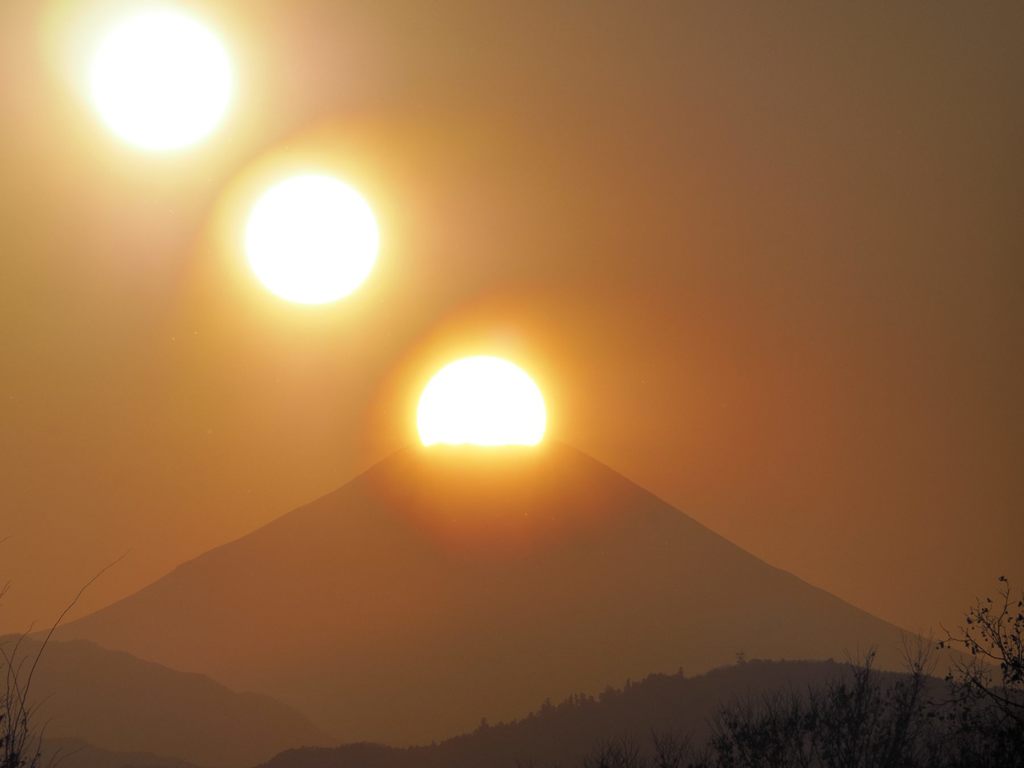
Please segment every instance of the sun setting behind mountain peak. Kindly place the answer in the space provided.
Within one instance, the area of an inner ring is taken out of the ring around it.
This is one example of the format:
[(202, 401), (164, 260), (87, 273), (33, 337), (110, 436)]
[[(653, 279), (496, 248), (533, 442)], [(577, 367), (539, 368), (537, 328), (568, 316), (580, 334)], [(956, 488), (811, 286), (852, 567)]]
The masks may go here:
[(438, 444), (494, 446), (509, 445), (536, 445), (542, 440), (546, 426), (546, 407), (540, 390), (526, 372), (507, 360), (490, 356), (476, 356), (458, 360), (442, 368), (430, 381), (421, 395), (417, 413), (417, 425), (421, 442), (427, 446)]

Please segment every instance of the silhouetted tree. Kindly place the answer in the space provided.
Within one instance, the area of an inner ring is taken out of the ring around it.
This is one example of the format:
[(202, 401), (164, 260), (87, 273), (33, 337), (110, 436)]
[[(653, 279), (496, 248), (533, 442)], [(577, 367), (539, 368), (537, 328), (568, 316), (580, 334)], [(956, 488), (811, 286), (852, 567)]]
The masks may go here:
[(653, 753), (650, 768), (694, 768), (699, 765), (703, 765), (706, 756), (696, 753), (692, 746), (689, 737), (671, 733), (652, 733)]
[(707, 752), (693, 749), (690, 738), (672, 733), (652, 733), (652, 751), (645, 753), (637, 741), (630, 737), (624, 737), (607, 741), (584, 760), (583, 764), (584, 768), (711, 768), (712, 764)]
[(1014, 593), (1007, 578), (1001, 575), (995, 596), (978, 600), (965, 616), (964, 623), (954, 632), (948, 631), (938, 646), (962, 651), (947, 678), (952, 688), (952, 702), (946, 718), (951, 734), (949, 750), (958, 756), (962, 765), (1024, 766), (1024, 592)]
[(642, 756), (639, 744), (633, 739), (629, 737), (622, 737), (607, 742), (584, 760), (583, 768), (646, 768), (646, 762)]

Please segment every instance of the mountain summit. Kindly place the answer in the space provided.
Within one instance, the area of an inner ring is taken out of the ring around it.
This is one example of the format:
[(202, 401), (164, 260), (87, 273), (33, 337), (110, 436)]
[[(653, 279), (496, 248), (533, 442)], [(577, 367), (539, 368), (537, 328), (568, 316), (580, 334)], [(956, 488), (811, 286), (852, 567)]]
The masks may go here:
[(696, 672), (733, 660), (738, 652), (765, 658), (828, 658), (878, 645), (883, 659), (898, 647), (901, 631), (752, 556), (602, 464), (567, 446), (550, 443), (533, 448), (486, 449), (436, 447), (401, 451), (330, 494), (183, 565), (140, 592), (68, 626), (61, 636), (84, 638), (183, 670), (203, 672), (234, 688), (268, 693), (294, 706), (338, 738), (400, 744), (429, 741), (472, 728), (481, 718), (506, 719), (527, 713), (540, 701), (680, 668)]

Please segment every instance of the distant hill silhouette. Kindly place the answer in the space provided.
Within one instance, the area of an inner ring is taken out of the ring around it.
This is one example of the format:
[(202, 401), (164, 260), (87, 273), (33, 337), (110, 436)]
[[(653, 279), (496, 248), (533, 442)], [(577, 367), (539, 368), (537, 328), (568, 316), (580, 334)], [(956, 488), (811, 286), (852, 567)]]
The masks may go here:
[[(43, 727), (51, 748), (60, 740), (84, 741), (92, 746), (62, 760), (68, 768), (128, 760), (122, 755), (104, 754), (109, 752), (138, 753), (125, 764), (161, 767), (186, 762), (212, 766), (243, 766), (262, 761), (289, 747), (331, 744), (331, 740), (298, 712), (264, 695), (231, 691), (205, 676), (179, 672), (83, 641), (49, 643), (33, 679), (30, 698), (38, 707), (33, 720)], [(28, 640), (21, 645), (20, 658), (31, 656), (38, 650), (39, 642)], [(14, 637), (2, 640), (9, 651)], [(64, 755), (75, 751), (65, 744)]]
[(602, 689), (609, 682), (685, 667), (694, 673), (732, 661), (738, 651), (764, 658), (829, 658), (877, 644), (882, 662), (895, 660), (901, 631), (750, 555), (598, 462), (567, 446), (549, 443), (535, 449), (407, 448), (337, 490), (238, 540), (208, 552), (132, 596), (66, 627), (60, 636), (84, 638), (177, 668), (203, 672), (234, 688), (264, 692), (293, 705), (342, 741), (376, 741), (394, 744), (423, 743), (470, 729), (482, 718), (511, 719), (543, 699)]
[(101, 749), (79, 739), (59, 738), (45, 740), (42, 752), (41, 765), (65, 768), (197, 768), (197, 766), (181, 760), (154, 755), (149, 753), (121, 752)]
[[(830, 680), (850, 678), (849, 665), (832, 662), (770, 662), (754, 660), (690, 678), (681, 675), (652, 675), (623, 689), (608, 689), (597, 697), (573, 696), (557, 705), (547, 705), (524, 718), (509, 723), (483, 724), (471, 733), (428, 746), (398, 748), (369, 744), (356, 744), (324, 749), (289, 750), (275, 757), (261, 768), (488, 768), (517, 768), (521, 766), (579, 768), (584, 758), (607, 742), (629, 737), (642, 749), (649, 749), (652, 733), (691, 736), (699, 743), (708, 735), (709, 721), (722, 706), (731, 702), (789, 691), (805, 692)], [(882, 673), (884, 677), (895, 677), (897, 673)]]

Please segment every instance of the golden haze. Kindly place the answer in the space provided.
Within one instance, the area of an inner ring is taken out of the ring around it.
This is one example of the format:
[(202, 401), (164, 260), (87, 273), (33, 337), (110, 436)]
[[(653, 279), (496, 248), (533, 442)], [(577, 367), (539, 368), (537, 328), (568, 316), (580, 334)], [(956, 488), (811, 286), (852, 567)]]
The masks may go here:
[[(734, 9), (727, 4), (660, 4), (643, 16), (625, 4), (597, 2), (582, 26), (571, 3), (500, 7), (462, 1), (441, 6), (311, 0), (300, 20), (289, 4), (230, 1), (209, 8), (237, 67), (231, 125), (173, 160), (128, 149), (98, 122), (65, 53), (78, 45), (79, 15), (98, 16), (125, 3), (0, 2), (0, 96), (4, 107), (0, 304), (3, 339), (0, 464), (5, 494), (0, 525), (18, 543), (3, 552), (13, 589), (0, 616), (7, 630), (50, 619), (84, 578), (129, 548), (132, 554), (87, 597), (83, 611), (133, 591), (185, 560), (340, 484), (396, 448), (415, 440), (415, 398), (441, 364), (483, 350), (518, 361), (535, 378), (550, 406), (548, 434), (596, 455), (740, 545), (870, 611), (913, 629), (948, 620), (990, 584), (992, 562), (1020, 563), (1013, 545), (1021, 539), (1022, 362), (1008, 330), (1022, 327), (1020, 233), (1006, 224), (1020, 197), (1011, 171), (1019, 151), (1021, 49), (1016, 26), (950, 4), (928, 16), (865, 5)], [(240, 191), (281, 148), (359, 189), (373, 205), (384, 239), (374, 277), (342, 303), (312, 307), (285, 305), (249, 275), (236, 226), (222, 227)], [(967, 40), (984, 41), (970, 58), (947, 55)], [(951, 552), (960, 552), (958, 573), (945, 568)]]

